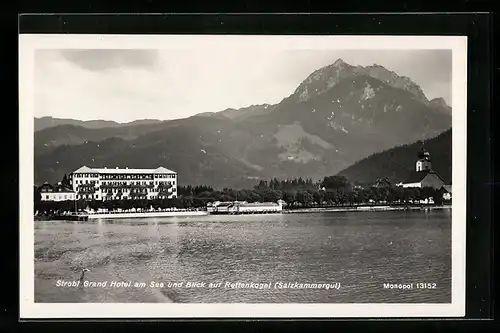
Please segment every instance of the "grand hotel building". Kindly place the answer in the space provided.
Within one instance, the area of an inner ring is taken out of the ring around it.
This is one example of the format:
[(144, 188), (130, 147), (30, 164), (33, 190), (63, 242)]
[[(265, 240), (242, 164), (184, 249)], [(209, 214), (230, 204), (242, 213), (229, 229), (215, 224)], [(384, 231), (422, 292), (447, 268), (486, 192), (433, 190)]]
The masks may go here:
[(161, 167), (154, 169), (146, 169), (92, 168), (83, 166), (71, 173), (69, 177), (72, 187), (76, 194), (76, 199), (97, 200), (150, 199), (162, 199), (175, 198), (177, 195), (177, 173), (171, 170)]

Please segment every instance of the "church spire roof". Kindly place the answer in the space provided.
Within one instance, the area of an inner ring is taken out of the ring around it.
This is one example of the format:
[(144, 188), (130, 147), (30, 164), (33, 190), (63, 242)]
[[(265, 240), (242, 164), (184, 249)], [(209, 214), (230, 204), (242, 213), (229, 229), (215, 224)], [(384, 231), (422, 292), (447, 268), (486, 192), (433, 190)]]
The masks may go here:
[(430, 153), (426, 150), (424, 149), (426, 148), (422, 148), (418, 154), (418, 159), (421, 160), (430, 160)]

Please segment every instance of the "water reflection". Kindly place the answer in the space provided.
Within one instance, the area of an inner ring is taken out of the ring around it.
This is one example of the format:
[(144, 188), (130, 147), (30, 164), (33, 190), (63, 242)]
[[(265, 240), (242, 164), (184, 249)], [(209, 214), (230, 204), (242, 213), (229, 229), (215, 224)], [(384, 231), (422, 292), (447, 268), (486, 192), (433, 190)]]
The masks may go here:
[[(85, 300), (92, 302), (143, 302), (166, 301), (166, 297), (176, 302), (426, 302), (449, 302), (451, 295), (451, 215), (445, 211), (424, 212), (379, 212), (296, 214), (257, 216), (209, 216), (205, 217), (105, 220), (71, 223), (49, 222), (35, 229), (35, 249), (41, 258), (49, 250), (58, 255), (55, 261), (35, 261), (35, 288), (37, 301), (82, 301), (82, 297), (53, 287), (54, 278), (67, 276), (65, 264), (78, 262), (92, 269), (89, 278), (105, 280), (118, 279), (148, 282), (153, 279), (158, 281), (243, 282), (274, 282), (281, 281), (309, 283), (341, 283), (343, 287), (337, 291), (289, 289), (252, 290), (246, 289), (180, 289), (105, 291), (86, 290)], [(440, 281), (439, 290), (422, 290), (417, 293), (384, 290), (381, 286), (384, 282), (413, 280)]]
[(106, 231), (106, 225), (104, 221), (102, 220), (98, 220), (97, 223), (97, 235), (99, 236), (103, 236)]

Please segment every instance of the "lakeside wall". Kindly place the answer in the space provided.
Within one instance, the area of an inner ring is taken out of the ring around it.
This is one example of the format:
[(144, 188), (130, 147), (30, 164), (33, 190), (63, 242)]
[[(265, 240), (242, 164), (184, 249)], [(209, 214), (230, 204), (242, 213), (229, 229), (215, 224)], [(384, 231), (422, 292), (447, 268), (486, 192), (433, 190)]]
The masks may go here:
[[(304, 213), (327, 212), (363, 212), (386, 211), (432, 210), (439, 209), (452, 209), (452, 205), (444, 205), (440, 206), (411, 206), (407, 207), (403, 206), (370, 206), (348, 207), (328, 207), (322, 208), (318, 207), (314, 208), (292, 209), (285, 209), (281, 211), (272, 212), (272, 214), (291, 214)], [(193, 216), (204, 216), (213, 215), (207, 211), (170, 211), (154, 212), (148, 211), (146, 212), (132, 212), (100, 213), (83, 214), (67, 216), (68, 219), (80, 220), (79, 217), (85, 217), (85, 220), (106, 219), (139, 218), (147, 218)], [(54, 219), (50, 217), (35, 216), (35, 220), (41, 221)], [(259, 215), (270, 214), (267, 212), (255, 212), (250, 214), (255, 214)], [(230, 214), (233, 215), (246, 215), (250, 213), (241, 213), (239, 214)], [(59, 216), (58, 219), (64, 219), (64, 216)], [(230, 215), (227, 213), (222, 213), (225, 215)]]
[(348, 207), (339, 207), (321, 208), (317, 208), (291, 209), (285, 210), (282, 212), (288, 214), (299, 213), (327, 212), (362, 212), (385, 211), (393, 211), (416, 210), (423, 210), (446, 209), (450, 209), (453, 207), (450, 205), (445, 205), (441, 206), (407, 206), (409, 207), (401, 206), (370, 206)]
[(107, 219), (114, 218), (112, 219), (119, 218), (137, 218), (160, 217), (167, 217), (190, 216), (205, 216), (210, 214), (205, 211), (168, 211), (166, 212), (139, 212), (117, 213), (100, 213), (88, 214), (88, 219)]

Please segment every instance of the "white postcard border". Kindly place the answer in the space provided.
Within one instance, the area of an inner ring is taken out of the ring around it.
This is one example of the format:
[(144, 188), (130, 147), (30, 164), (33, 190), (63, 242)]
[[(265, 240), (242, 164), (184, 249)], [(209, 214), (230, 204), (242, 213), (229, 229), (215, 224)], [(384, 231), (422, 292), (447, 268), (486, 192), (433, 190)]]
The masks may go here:
[[(465, 315), (466, 176), (467, 119), (466, 115), (467, 93), (467, 37), (463, 36), (278, 36), (192, 35), (40, 35), (20, 34), (19, 39), (19, 173), (20, 227), (20, 319), (39, 318), (249, 318), (275, 318), (400, 317), (461, 317)], [(117, 49), (183, 49), (208, 45), (219, 47), (241, 48), (306, 49), (359, 49), (370, 50), (395, 49), (404, 50), (451, 49), (453, 57), (452, 106), (453, 110), (452, 125), (453, 200), (452, 217), (452, 300), (451, 304), (281, 304), (202, 304), (96, 303), (34, 303), (34, 230), (33, 207), (34, 162), (34, 51), (38, 49), (87, 49), (94, 48)]]

